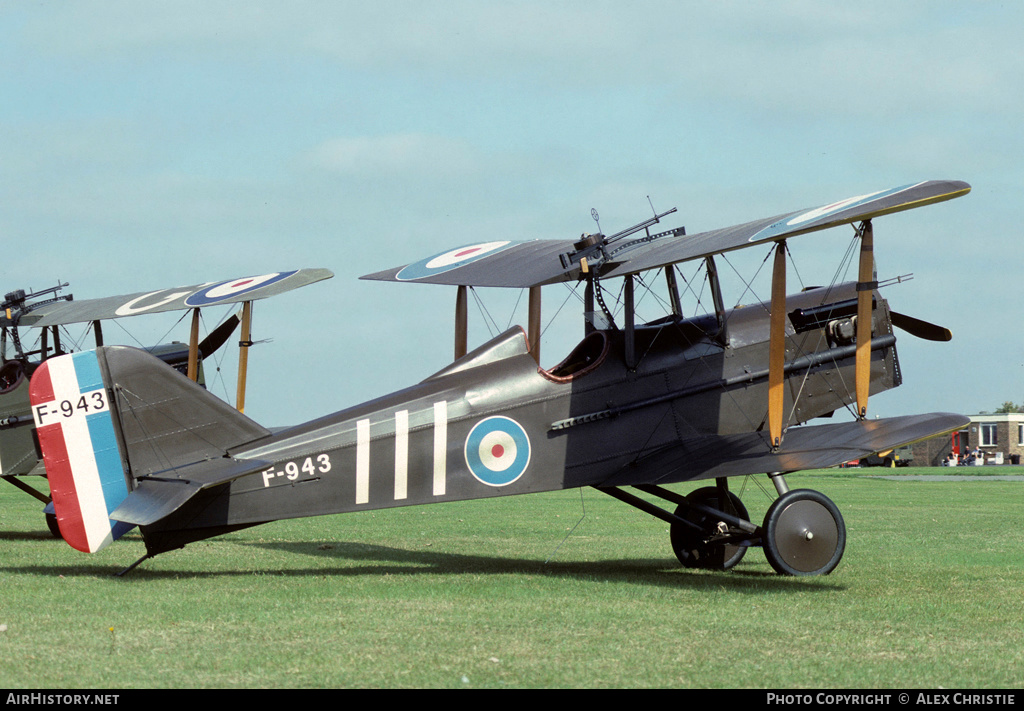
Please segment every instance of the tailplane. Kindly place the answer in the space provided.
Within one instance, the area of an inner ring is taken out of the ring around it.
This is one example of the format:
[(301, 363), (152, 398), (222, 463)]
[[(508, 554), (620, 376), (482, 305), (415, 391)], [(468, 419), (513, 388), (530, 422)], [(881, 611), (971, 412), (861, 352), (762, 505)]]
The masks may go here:
[(84, 552), (97, 552), (141, 522), (114, 512), (140, 508), (134, 499), (152, 499), (145, 483), (150, 475), (204, 462), (218, 471), (199, 486), (186, 486), (180, 478), (176, 505), (165, 505), (160, 516), (182, 504), (201, 487), (237, 476), (237, 470), (221, 474), (219, 465), (229, 448), (268, 435), (269, 431), (144, 351), (125, 347), (102, 347), (94, 350), (48, 359), (34, 373), (30, 388), (32, 408), (61, 536), (73, 547)]

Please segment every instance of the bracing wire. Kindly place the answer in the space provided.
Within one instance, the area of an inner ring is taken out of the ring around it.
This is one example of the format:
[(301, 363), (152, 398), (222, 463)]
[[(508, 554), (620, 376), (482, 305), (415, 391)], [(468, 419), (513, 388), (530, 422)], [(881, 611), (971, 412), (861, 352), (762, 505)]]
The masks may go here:
[(583, 490), (581, 486), (579, 489), (580, 494), (581, 516), (574, 526), (567, 532), (562, 540), (551, 552), (545, 562), (546, 565), (553, 559), (560, 549), (583, 521), (586, 517), (585, 503), (583, 495)]
[(469, 287), (469, 291), (473, 296), (489, 333), (492, 338), (496, 336), (499, 331), (499, 327), (496, 321), (486, 308), (481, 297), (473, 287)]

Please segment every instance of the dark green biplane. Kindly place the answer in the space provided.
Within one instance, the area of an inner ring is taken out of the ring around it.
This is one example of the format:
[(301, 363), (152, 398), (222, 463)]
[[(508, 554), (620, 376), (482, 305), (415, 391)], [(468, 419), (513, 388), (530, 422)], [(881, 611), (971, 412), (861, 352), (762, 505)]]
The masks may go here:
[[(965, 182), (927, 181), (709, 232), (687, 236), (682, 228), (651, 233), (667, 212), (613, 235), (593, 234), (577, 240), (490, 241), (460, 247), (408, 265), (368, 275), (364, 279), (456, 285), (456, 361), (416, 385), (304, 424), (273, 433), (137, 349), (109, 347), (46, 361), (31, 380), (33, 410), (63, 538), (82, 551), (95, 551), (139, 525), (149, 557), (202, 539), (278, 519), (592, 486), (669, 523), (672, 549), (684, 566), (728, 569), (752, 546), (760, 546), (777, 572), (794, 575), (826, 574), (841, 561), (847, 536), (843, 518), (834, 503), (817, 491), (788, 488), (786, 473), (832, 466), (962, 427), (967, 418), (943, 413), (868, 420), (868, 397), (901, 384), (893, 326), (936, 342), (950, 339), (946, 329), (891, 311), (874, 273), (873, 221), (880, 216), (958, 197), (971, 190)], [(851, 224), (860, 253), (857, 280), (787, 295), (785, 249), (790, 237)], [(541, 287), (562, 282), (576, 283), (583, 291), (583, 338), (561, 363), (547, 370), (538, 361)], [(530, 318), (527, 330), (515, 327), (470, 352), (466, 339), (467, 290), (475, 286), (529, 289)], [(759, 245), (775, 252), (770, 301), (727, 310), (720, 292), (715, 256)], [(769, 476), (778, 495), (761, 522), (750, 521), (744, 504), (728, 486), (730, 476)], [(701, 265), (710, 305), (706, 313), (682, 314), (677, 266), (685, 261)], [(657, 276), (667, 287), (666, 315), (641, 323), (636, 314), (636, 286)], [(622, 312), (616, 316), (605, 303), (609, 283), (621, 288)], [(852, 421), (806, 424), (845, 408)], [(704, 481), (710, 483), (683, 495), (669, 485)]]
[[(62, 338), (62, 329), (71, 324), (89, 323), (97, 347), (103, 345), (102, 321), (172, 311), (192, 311), (190, 342), (161, 344), (145, 349), (152, 355), (194, 381), (204, 383), (203, 361), (224, 344), (241, 324), (237, 408), (244, 409), (246, 382), (246, 365), (252, 302), (286, 292), (333, 276), (327, 269), (302, 269), (183, 287), (86, 300), (74, 300), (71, 294), (60, 294), (69, 284), (61, 284), (35, 293), (18, 290), (7, 293), (0, 307), (0, 477), (48, 505), (51, 499), (46, 491), (31, 484), (27, 477), (45, 477), (46, 473), (35, 442), (35, 428), (29, 400), (29, 381), (36, 369), (48, 359), (69, 353), (68, 338)], [(200, 308), (241, 303), (241, 312), (227, 318), (204, 339), (199, 341)], [(47, 513), (47, 522), (54, 534), (59, 535), (56, 519), (52, 513)], [(21, 342), (25, 333), (30, 334), (29, 344)]]

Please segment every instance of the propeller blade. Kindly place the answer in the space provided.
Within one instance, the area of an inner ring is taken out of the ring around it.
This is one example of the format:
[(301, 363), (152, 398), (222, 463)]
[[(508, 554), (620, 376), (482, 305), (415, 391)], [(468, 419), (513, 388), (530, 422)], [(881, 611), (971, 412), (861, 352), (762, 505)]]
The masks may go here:
[(225, 343), (240, 323), (240, 319), (238, 315), (234, 314), (212, 332), (199, 344), (198, 349), (203, 359), (205, 359), (211, 355)]
[(952, 334), (950, 330), (944, 327), (902, 314), (891, 311), (891, 319), (893, 325), (913, 335), (925, 340), (943, 342), (952, 340)]

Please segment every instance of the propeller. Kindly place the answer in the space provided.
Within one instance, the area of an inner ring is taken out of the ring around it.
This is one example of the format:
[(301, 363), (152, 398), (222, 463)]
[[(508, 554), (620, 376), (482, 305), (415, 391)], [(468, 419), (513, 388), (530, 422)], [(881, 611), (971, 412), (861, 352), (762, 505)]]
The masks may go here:
[(890, 310), (892, 324), (897, 327), (915, 336), (925, 340), (941, 342), (947, 342), (953, 338), (950, 329)]
[(240, 318), (238, 314), (234, 314), (215, 329), (199, 344), (198, 349), (203, 359), (206, 359), (222, 346), (228, 339), (240, 323)]

